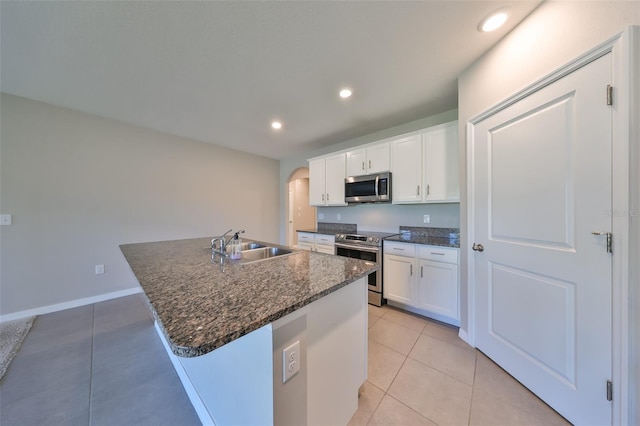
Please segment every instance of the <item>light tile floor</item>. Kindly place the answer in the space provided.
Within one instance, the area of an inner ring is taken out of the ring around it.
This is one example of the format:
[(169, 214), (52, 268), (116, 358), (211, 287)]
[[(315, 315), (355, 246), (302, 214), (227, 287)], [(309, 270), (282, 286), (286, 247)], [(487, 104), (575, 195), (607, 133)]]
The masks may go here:
[(358, 409), (350, 421), (349, 425), (507, 425), (511, 426), (522, 425), (566, 425), (570, 424), (533, 394), (480, 352), (470, 347), (458, 337), (456, 328), (387, 306), (380, 308), (369, 305), (369, 353), (368, 380), (361, 389)]
[[(153, 327), (153, 323), (139, 295), (135, 295), (39, 316), (0, 384), (0, 426), (38, 425), (197, 425), (199, 421)], [(369, 378), (361, 390), (358, 410), (351, 420), (350, 425), (568, 425), (566, 421), (481, 353), (471, 348), (457, 337), (457, 329), (388, 307), (378, 308), (369, 305)]]

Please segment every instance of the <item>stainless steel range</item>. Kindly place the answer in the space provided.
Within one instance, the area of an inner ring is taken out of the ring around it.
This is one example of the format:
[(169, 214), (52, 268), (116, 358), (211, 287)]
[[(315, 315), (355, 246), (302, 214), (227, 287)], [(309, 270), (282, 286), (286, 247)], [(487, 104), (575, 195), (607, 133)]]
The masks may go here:
[(398, 234), (395, 233), (367, 232), (360, 234), (336, 234), (335, 239), (335, 254), (341, 256), (360, 259), (376, 263), (381, 266), (378, 271), (371, 273), (368, 277), (368, 303), (377, 306), (381, 306), (383, 302), (382, 246), (382, 242), (384, 238)]

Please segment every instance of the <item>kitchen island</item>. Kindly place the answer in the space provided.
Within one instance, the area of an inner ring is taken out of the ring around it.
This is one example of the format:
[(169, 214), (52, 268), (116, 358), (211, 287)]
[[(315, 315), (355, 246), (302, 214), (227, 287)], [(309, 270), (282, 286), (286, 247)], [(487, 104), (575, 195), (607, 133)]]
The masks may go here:
[[(122, 245), (121, 249), (143, 290), (161, 338), (203, 424), (346, 424), (357, 407), (357, 390), (366, 378), (367, 332), (366, 276), (378, 268), (374, 263), (305, 251), (248, 263), (227, 263), (223, 266), (211, 260), (210, 238)], [(293, 366), (283, 358), (283, 350), (299, 345)], [(300, 368), (283, 384), (284, 368)]]

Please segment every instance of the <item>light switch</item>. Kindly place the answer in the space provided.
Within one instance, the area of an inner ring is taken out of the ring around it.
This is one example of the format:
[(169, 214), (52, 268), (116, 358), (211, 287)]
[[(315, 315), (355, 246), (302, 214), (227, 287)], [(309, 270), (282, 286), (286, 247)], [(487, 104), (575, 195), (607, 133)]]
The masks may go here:
[(11, 214), (4, 214), (0, 215), (0, 225), (12, 225), (12, 218)]

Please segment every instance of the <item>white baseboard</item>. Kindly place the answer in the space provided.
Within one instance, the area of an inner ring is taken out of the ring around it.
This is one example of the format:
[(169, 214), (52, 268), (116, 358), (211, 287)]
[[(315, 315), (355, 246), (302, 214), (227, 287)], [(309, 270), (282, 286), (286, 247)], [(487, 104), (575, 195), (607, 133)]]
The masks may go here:
[(470, 342), (469, 336), (467, 332), (461, 328), (460, 327), (458, 334), (459, 338), (468, 344), (472, 347), (476, 347)]
[(139, 286), (137, 287), (128, 289), (80, 299), (70, 301), (41, 307), (17, 312), (0, 316), (0, 322), (10, 321), (64, 310), (117, 298), (139, 293), (143, 290)]

